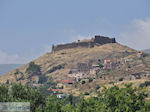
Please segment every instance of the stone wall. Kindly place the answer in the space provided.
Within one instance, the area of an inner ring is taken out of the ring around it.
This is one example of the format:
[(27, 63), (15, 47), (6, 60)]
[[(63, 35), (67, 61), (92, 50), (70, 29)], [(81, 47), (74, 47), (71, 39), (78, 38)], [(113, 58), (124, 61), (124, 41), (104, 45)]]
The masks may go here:
[(62, 44), (55, 46), (53, 46), (52, 51), (57, 51), (65, 49), (73, 48), (78, 47), (86, 47), (86, 48), (90, 47), (91, 43), (90, 45), (90, 42), (77, 42), (75, 43)]
[(92, 48), (93, 47), (96, 45), (101, 45), (109, 43), (116, 43), (116, 42), (115, 38), (111, 38), (97, 35), (96, 34), (95, 38), (85, 42), (84, 41), (80, 42), (81, 41), (77, 42), (70, 43), (64, 44), (62, 44), (55, 46), (52, 47), (52, 51), (55, 51), (53, 52), (65, 49), (68, 49), (78, 47)]
[(97, 43), (103, 45), (103, 44), (112, 43), (116, 43), (116, 42), (115, 38), (111, 38), (102, 36), (98, 36), (96, 35), (94, 39), (94, 43)]

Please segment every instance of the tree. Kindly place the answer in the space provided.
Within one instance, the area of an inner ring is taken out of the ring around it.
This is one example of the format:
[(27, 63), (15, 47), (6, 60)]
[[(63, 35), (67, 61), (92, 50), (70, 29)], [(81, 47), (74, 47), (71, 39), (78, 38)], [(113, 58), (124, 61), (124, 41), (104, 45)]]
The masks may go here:
[(105, 88), (103, 93), (100, 93), (103, 95), (100, 95), (99, 99), (101, 99), (100, 104), (102, 105), (101, 110), (101, 111), (116, 112), (116, 111), (119, 112), (134, 112), (142, 110), (145, 104), (145, 96), (146, 98), (145, 90), (144, 92), (141, 88), (140, 90), (132, 87), (132, 84), (127, 84), (129, 85), (125, 85), (125, 88), (120, 88), (117, 86), (112, 87), (107, 89)]
[(9, 101), (8, 87), (3, 84), (1, 85), (0, 86), (0, 102), (5, 102)]
[(45, 110), (44, 112), (61, 112), (61, 108), (62, 108), (64, 102), (63, 101), (59, 101), (56, 97), (49, 96), (48, 98), (48, 102), (47, 100)]
[(12, 101), (17, 102), (23, 102), (21, 101), (26, 102), (30, 102), (31, 110), (33, 112), (35, 111), (35, 109), (41, 106), (42, 108), (45, 104), (45, 96), (40, 93), (39, 91), (35, 91), (35, 90), (27, 86), (23, 86), (20, 82), (20, 84), (14, 84), (12, 85), (10, 94), (12, 97)]
[(83, 81), (82, 80), (82, 84), (85, 84), (87, 82)]
[(64, 112), (75, 112), (75, 110), (73, 106), (69, 103), (67, 104), (61, 108), (61, 111)]
[(44, 75), (40, 75), (39, 78), (38, 83), (41, 84), (45, 83), (47, 81), (47, 77)]
[(34, 75), (41, 75), (41, 67), (33, 62), (30, 62), (28, 68), (26, 69), (26, 73), (30, 74), (31, 76)]

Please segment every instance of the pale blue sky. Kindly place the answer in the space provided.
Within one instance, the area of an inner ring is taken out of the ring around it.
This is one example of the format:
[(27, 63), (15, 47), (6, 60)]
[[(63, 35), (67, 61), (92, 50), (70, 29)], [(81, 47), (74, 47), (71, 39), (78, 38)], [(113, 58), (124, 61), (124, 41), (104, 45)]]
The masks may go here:
[(0, 0), (0, 63), (26, 63), (35, 58), (48, 51), (51, 45), (54, 44), (69, 42), (79, 39), (86, 38), (93, 36), (96, 34), (107, 36), (114, 37), (120, 42), (136, 49), (146, 49), (150, 47), (149, 43), (143, 45), (144, 41), (141, 43), (137, 41), (137, 44), (129, 40), (131, 39), (135, 40), (145, 38), (146, 42), (150, 39), (150, 22), (150, 0)]

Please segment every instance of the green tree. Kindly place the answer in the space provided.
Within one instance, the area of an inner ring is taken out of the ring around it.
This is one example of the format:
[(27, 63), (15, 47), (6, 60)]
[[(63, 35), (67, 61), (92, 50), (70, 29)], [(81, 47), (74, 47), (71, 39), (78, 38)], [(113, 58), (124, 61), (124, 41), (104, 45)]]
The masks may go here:
[(47, 80), (49, 78), (44, 75), (40, 75), (39, 78), (38, 83), (41, 84), (45, 83)]
[(26, 73), (30, 74), (31, 75), (41, 75), (41, 67), (33, 62), (30, 62), (28, 68), (26, 69)]
[(125, 85), (125, 88), (120, 88), (117, 86), (112, 87), (107, 89), (105, 88), (103, 93), (100, 94), (102, 94), (100, 98), (102, 103), (101, 102), (102, 108), (101, 106), (101, 111), (116, 112), (134, 112), (142, 110), (143, 106), (144, 108), (145, 102), (145, 96), (146, 98), (145, 90), (144, 92), (141, 88), (140, 90), (136, 88), (134, 88), (133, 89), (132, 84), (128, 84), (130, 85)]
[(45, 111), (43, 112), (61, 112), (61, 109), (63, 105), (62, 101), (59, 100), (55, 97), (50, 96), (49, 95), (48, 100), (46, 103)]
[(8, 87), (3, 84), (1, 85), (0, 86), (0, 102), (5, 102), (9, 101)]
[(85, 84), (86, 82), (87, 81), (82, 81), (82, 84)]

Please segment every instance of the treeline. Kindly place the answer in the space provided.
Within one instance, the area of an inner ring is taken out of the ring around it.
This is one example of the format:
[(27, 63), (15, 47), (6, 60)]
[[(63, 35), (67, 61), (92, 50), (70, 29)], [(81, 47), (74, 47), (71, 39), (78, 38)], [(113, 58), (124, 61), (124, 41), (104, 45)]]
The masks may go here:
[(150, 101), (145, 100), (148, 96), (147, 92), (142, 88), (134, 88), (133, 89), (132, 84), (125, 85), (125, 87), (123, 88), (119, 88), (118, 86), (114, 86), (109, 88), (105, 88), (100, 92), (99, 92), (97, 97), (94, 97), (84, 98), (84, 95), (81, 94), (78, 99), (78, 100), (74, 98), (71, 94), (68, 98), (60, 99), (54, 96), (49, 96), (47, 97), (40, 93), (40, 91), (36, 90), (33, 89), (27, 86), (24, 86), (20, 84), (13, 84), (10, 89), (5, 85), (0, 85), (0, 102), (30, 102), (31, 108), (31, 112), (149, 112), (150, 110)]

